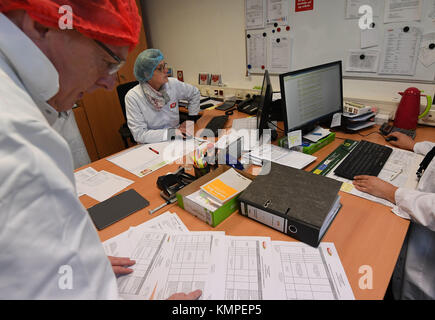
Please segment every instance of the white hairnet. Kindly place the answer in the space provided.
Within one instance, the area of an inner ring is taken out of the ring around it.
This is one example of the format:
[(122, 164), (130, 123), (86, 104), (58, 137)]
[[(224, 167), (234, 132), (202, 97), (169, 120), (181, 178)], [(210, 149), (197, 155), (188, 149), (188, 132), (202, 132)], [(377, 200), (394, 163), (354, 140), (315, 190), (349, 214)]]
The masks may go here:
[(141, 82), (147, 82), (151, 79), (156, 68), (160, 62), (164, 57), (160, 50), (156, 49), (147, 49), (140, 53), (136, 59), (134, 67), (134, 74), (137, 80)]

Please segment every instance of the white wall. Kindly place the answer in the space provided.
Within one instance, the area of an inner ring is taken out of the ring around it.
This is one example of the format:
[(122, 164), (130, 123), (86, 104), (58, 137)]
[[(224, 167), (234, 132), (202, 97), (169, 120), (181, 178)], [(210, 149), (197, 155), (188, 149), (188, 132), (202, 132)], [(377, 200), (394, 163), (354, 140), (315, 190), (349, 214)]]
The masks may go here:
[[(199, 72), (218, 73), (222, 74), (223, 82), (229, 87), (251, 89), (255, 86), (261, 86), (262, 76), (246, 76), (246, 54), (244, 34), (244, 0), (142, 0), (147, 36), (149, 46), (162, 50), (168, 64), (174, 68), (174, 75), (177, 70), (183, 70), (185, 82), (197, 84)], [(401, 98), (397, 93), (411, 86), (415, 86), (429, 94), (433, 95), (435, 91), (435, 84), (422, 84), (344, 79), (344, 96), (350, 98), (385, 101), (387, 102), (396, 101)], [(274, 91), (279, 91), (279, 76), (272, 76), (272, 83)]]

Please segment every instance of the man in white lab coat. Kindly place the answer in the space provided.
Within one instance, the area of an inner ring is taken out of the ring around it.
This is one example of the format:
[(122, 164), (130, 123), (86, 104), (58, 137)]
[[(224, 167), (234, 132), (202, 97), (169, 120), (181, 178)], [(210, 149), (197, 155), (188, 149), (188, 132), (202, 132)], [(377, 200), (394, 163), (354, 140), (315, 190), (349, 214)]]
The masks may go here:
[[(69, 110), (84, 93), (97, 88), (113, 89), (115, 82), (115, 74), (125, 60), (129, 50), (137, 44), (141, 23), (137, 8), (134, 0), (108, 1), (103, 12), (95, 6), (95, 2), (55, 1), (19, 1), (9, 0), (0, 2), (0, 267), (0, 299), (119, 299), (115, 274), (132, 272), (123, 266), (135, 263), (128, 259), (107, 259), (96, 230), (76, 194), (71, 153), (66, 142), (51, 126), (59, 116), (59, 112)], [(62, 30), (57, 26), (60, 16), (59, 5), (69, 4), (72, 9), (74, 30)], [(177, 294), (174, 298), (195, 298), (201, 293), (195, 291), (192, 295)], [(112, 22), (108, 27), (106, 22), (109, 18)]]
[(376, 177), (366, 176), (356, 176), (354, 182), (355, 187), (359, 190), (388, 200), (397, 206), (392, 211), (400, 216), (412, 220), (409, 229), (392, 277), (392, 290), (395, 299), (435, 299), (435, 161), (434, 157), (435, 151), (435, 142), (424, 142), (416, 143), (409, 137), (401, 133), (395, 132), (390, 135), (396, 137), (397, 141), (390, 141), (391, 145), (425, 155), (424, 159), (417, 174), (420, 178), (416, 191), (403, 188), (398, 188)]
[(127, 121), (130, 130), (135, 140), (140, 143), (154, 143), (168, 140), (175, 136), (178, 128), (182, 134), (193, 136), (193, 123), (186, 121), (180, 125), (179, 112), (179, 100), (187, 100), (189, 104), (188, 108), (189, 116), (194, 116), (198, 114), (200, 110), (200, 92), (196, 87), (173, 78), (168, 78), (166, 63), (163, 55), (159, 49), (146, 49), (136, 59), (134, 69), (135, 77), (140, 83), (130, 90), (127, 94), (125, 98)]

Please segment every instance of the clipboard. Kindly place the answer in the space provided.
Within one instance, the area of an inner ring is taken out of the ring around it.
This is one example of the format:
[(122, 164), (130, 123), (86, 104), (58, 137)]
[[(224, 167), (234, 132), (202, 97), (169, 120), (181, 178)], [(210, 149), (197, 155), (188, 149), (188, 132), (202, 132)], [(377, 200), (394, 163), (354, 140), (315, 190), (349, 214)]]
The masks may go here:
[(103, 201), (87, 210), (94, 224), (99, 231), (122, 219), (148, 206), (149, 202), (135, 191), (134, 189), (130, 189), (104, 201)]

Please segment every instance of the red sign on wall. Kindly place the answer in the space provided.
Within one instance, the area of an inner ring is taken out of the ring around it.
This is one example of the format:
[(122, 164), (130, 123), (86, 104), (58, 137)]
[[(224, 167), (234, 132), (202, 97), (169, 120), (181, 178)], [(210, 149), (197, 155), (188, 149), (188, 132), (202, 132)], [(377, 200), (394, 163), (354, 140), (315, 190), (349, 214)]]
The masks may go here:
[(297, 12), (313, 10), (314, 6), (313, 2), (315, 1), (313, 0), (295, 0), (296, 4), (295, 11)]

